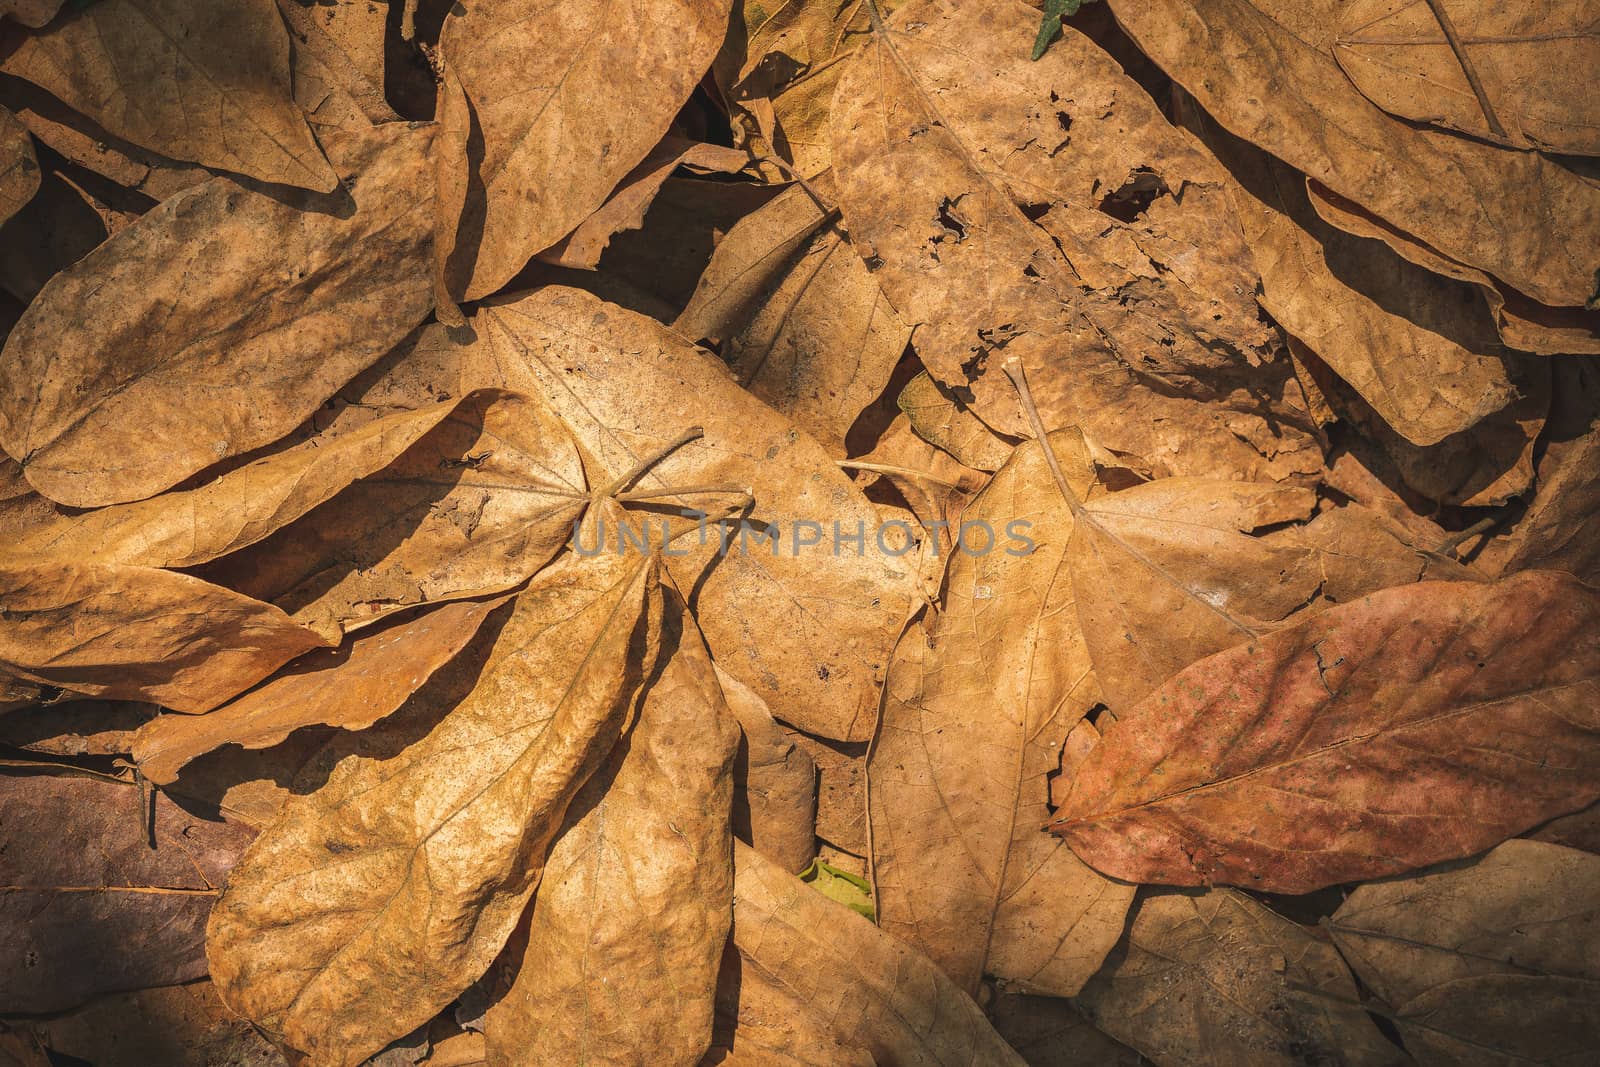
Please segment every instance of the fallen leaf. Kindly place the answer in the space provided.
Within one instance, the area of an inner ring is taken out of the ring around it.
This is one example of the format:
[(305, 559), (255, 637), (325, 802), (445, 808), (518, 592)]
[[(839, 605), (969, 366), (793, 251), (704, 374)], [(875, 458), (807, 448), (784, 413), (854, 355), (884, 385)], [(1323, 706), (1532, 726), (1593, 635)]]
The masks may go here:
[(1392, 1019), (1412, 1055), (1422, 1064), (1502, 1064), (1510, 1062), (1579, 1062), (1590, 1053), (1600, 1017), (1600, 900), (1596, 896), (1600, 856), (1541, 842), (1510, 840), (1473, 862), (1453, 864), (1407, 878), (1369, 883), (1354, 890), (1327, 925), (1334, 941), (1364, 983), (1393, 1008)]
[(77, 6), (40, 32), (26, 36), (0, 65), (0, 70), (39, 85), (117, 136), (168, 156), (259, 179), (326, 192), (336, 189), (339, 179), (321, 153), (291, 95), (288, 38), (273, 0), (244, 0), (219, 7), (190, 0), (98, 0), (93, 5)]
[(1595, 262), (1586, 249), (1600, 248), (1600, 188), (1538, 153), (1507, 149), (1392, 118), (1364, 98), (1339, 67), (1332, 51), (1345, 5), (1304, 5), (1285, 0), (1109, 0), (1118, 22), (1140, 48), (1197, 99), (1226, 128), (1457, 261), (1480, 268), (1543, 303), (1555, 306), (1580, 306), (1593, 294)]
[(1380, 240), (1405, 259), (1435, 273), (1476, 286), (1492, 315), (1503, 342), (1514, 350), (1540, 354), (1600, 354), (1600, 312), (1586, 308), (1552, 307), (1540, 304), (1477, 269), (1448, 259), (1421, 241), (1355, 205), (1312, 179), (1304, 183), (1312, 206), (1326, 222), (1352, 235)]
[(1141, 1067), (1146, 1063), (1137, 1052), (1097, 1029), (1066, 999), (1004, 992), (992, 1001), (992, 1019), (997, 1031), (1031, 1067), (1075, 1067), (1090, 1063), (1107, 1067)]
[[(1215, 163), (1164, 121), (1152, 101), (1092, 44), (1071, 34), (1038, 64), (1004, 43), (1031, 34), (1037, 15), (1022, 3), (955, 7), (942, 0), (907, 5), (852, 60), (835, 96), (832, 120), (840, 202), (854, 243), (895, 307), (915, 326), (914, 343), (929, 371), (998, 431), (1019, 435), (1027, 427), (1015, 394), (996, 363), (1017, 357), (1030, 371), (1048, 429), (1077, 424), (1095, 444), (1172, 473), (1281, 478), (1307, 474), (1321, 466), (1306, 416), (1281, 400), (1291, 372), (1286, 364), (1264, 367), (1252, 344), (1266, 339), (1249, 298), (1256, 283)], [(1150, 256), (1205, 258), (1207, 269), (1174, 275), (1208, 295), (1183, 305)], [(1191, 240), (1205, 240), (1218, 255), (1195, 257)], [(1074, 152), (1055, 160), (1048, 151), (1071, 140)], [(1183, 207), (1160, 192), (1186, 187)], [(1036, 226), (1022, 210), (1048, 209)], [(1083, 155), (1082, 169), (1066, 161)]]
[[(278, 605), (334, 644), (341, 635), (418, 604), (498, 593), (523, 582), (566, 545), (590, 498), (579, 450), (560, 422), (535, 399), (487, 389), (455, 408), (393, 461), (264, 539), (205, 568), (206, 577)], [(345, 436), (332, 437), (334, 448)]]
[(870, 921), (877, 921), (871, 885), (867, 879), (831, 865), (815, 857), (798, 875), (799, 879), (828, 899), (840, 904)]
[[(1079, 629), (1066, 557), (1074, 522), (1037, 444), (1020, 446), (962, 516), (971, 526), (973, 547), (948, 556), (940, 606), (901, 638), (891, 667), (880, 730), (868, 763), (873, 873), (882, 928), (928, 955), (960, 988), (973, 993), (985, 972), (1028, 990), (1070, 996), (1093, 974), (1118, 938), (1134, 887), (1104, 879), (1038, 826), (1049, 817), (1049, 784), (1066, 733), (1100, 698), (1087, 646)], [(1071, 479), (1086, 491), (1093, 477), (1081, 437), (1064, 430), (1055, 436)], [(988, 530), (988, 551), (977, 553), (980, 524)]]
[(117, 503), (147, 497), (223, 459), (269, 443), (294, 428), (353, 375), (379, 358), (417, 324), (429, 308), (425, 253), (430, 192), (421, 162), (432, 131), (396, 124), (328, 145), (342, 174), (356, 178), (353, 191), (332, 200), (296, 193), (270, 197), (220, 177), (171, 198), (48, 284), (7, 339), (0, 369), (0, 443), (23, 464), (29, 481), (52, 499), (78, 507)]
[(1600, 805), (1592, 805), (1576, 812), (1552, 820), (1523, 836), (1530, 839), (1581, 850), (1589, 853), (1600, 854)]
[(1098, 1028), (1161, 1064), (1178, 1063), (1202, 1067), (1294, 1067), (1309, 1063), (1400, 1065), (1408, 1061), (1402, 1052), (1386, 1041), (1356, 1001), (1356, 987), (1347, 967), (1332, 947), (1243, 894), (1232, 890), (1150, 893), (1138, 902), (1125, 942), (1074, 1002)]
[(143, 778), (159, 786), (173, 783), (182, 767), (203, 754), (230, 743), (249, 749), (267, 748), (284, 740), (291, 732), (308, 726), (329, 725), (348, 730), (363, 730), (404, 703), (437, 670), (450, 661), (474, 637), (483, 621), (509, 598), (501, 597), (489, 600), (450, 603), (384, 629), (365, 631), (337, 648), (319, 651), (289, 665), (265, 684), (201, 717), (164, 715), (141, 727), (130, 749)]
[(735, 844), (734, 936), (746, 974), (752, 972), (828, 1022), (829, 1029), (839, 1043), (869, 1052), (878, 1063), (1021, 1066), (1023, 1061), (998, 1036), (975, 1003), (920, 954), (838, 904), (833, 903), (741, 842)]
[(956, 549), (962, 513), (970, 498), (988, 480), (982, 472), (967, 467), (925, 441), (913, 431), (908, 418), (898, 415), (879, 438), (873, 450), (855, 459), (840, 461), (842, 467), (869, 477), (886, 479), (899, 492), (922, 527), (928, 531), (929, 550), (938, 558), (931, 561), (939, 570), (943, 569), (942, 560)]
[(779, 984), (766, 978), (757, 968), (747, 967), (731, 939), (726, 946), (718, 979), (716, 1018), (712, 1047), (699, 1067), (805, 1067), (822, 1062), (834, 1067), (874, 1067), (877, 1061), (864, 1049), (843, 1044), (830, 1029), (830, 1021), (797, 1000)]
[(720, 351), (742, 386), (801, 425), (835, 454), (845, 454), (845, 438), (857, 416), (883, 392), (911, 334), (850, 245), (831, 211), (825, 211), (812, 197), (832, 190), (829, 184), (813, 178), (811, 190), (795, 185), (736, 224), (718, 245), (690, 301), (673, 326), (687, 337), (720, 339)]
[[(1356, 503), (1320, 512), (1307, 524), (1273, 531), (1266, 536), (1266, 541), (1291, 543), (1309, 551), (1321, 574), (1317, 595), (1320, 602), (1347, 603), (1384, 589), (1409, 584), (1426, 579), (1452, 581), (1485, 580), (1485, 576), (1439, 553), (1433, 546), (1421, 545), (1397, 525), (1384, 519), (1381, 514)], [(1441, 544), (1445, 539), (1441, 533), (1433, 544)]]
[(753, 690), (720, 668), (715, 671), (726, 704), (739, 725), (742, 737), (735, 757), (731, 825), (733, 834), (788, 871), (798, 873), (816, 857), (817, 799), (818, 768), (809, 756), (775, 721), (765, 703)]
[(0, 225), (10, 219), (34, 196), (40, 185), (40, 168), (35, 154), (31, 135), (9, 110), (0, 106)]
[(56, 515), (33, 524), (14, 543), (15, 558), (70, 560), (92, 557), (100, 562), (174, 568), (197, 566), (256, 543), (330, 499), (353, 482), (383, 469), (462, 405), (450, 401), (378, 419), (351, 433), (327, 438), (320, 437), (237, 468), (200, 487), (74, 515)]
[(374, 124), (396, 121), (399, 117), (385, 98), (387, 5), (359, 2), (307, 5), (291, 1), (279, 3), (279, 10), (294, 42), (290, 57), (296, 95), (315, 127), (324, 108), (316, 105), (307, 107), (308, 77), (325, 84), (324, 94), (345, 96), (367, 121)]
[(682, 604), (671, 596), (662, 641), (666, 663), (644, 691), (637, 717), (605, 764), (575, 797), (566, 824), (552, 849), (529, 915), (525, 950), (511, 954), (516, 971), (509, 988), (488, 1010), (485, 1035), (489, 1059), (503, 1064), (697, 1062), (710, 1046), (715, 985), (732, 913), (733, 874), (729, 819), (737, 728), (726, 706), (702, 640)]
[[(580, 291), (553, 287), (484, 305), (473, 320), (478, 342), (457, 352), (468, 381), (503, 386), (542, 398), (604, 469), (619, 475), (682, 434), (692, 411), (705, 435), (666, 456), (639, 479), (637, 492), (658, 492), (661, 506), (691, 509), (705, 497), (683, 497), (684, 486), (747, 487), (754, 500), (747, 526), (719, 534), (711, 528), (670, 551), (666, 566), (689, 596), (714, 657), (724, 669), (760, 694), (777, 718), (810, 731), (843, 740), (867, 740), (873, 731), (878, 692), (895, 630), (908, 613), (913, 570), (877, 543), (873, 509), (814, 440), (738, 387), (717, 360), (649, 319), (609, 306)], [(760, 631), (777, 619), (782, 639), (761, 640)], [(835, 529), (849, 538), (864, 533), (861, 543), (833, 541)], [(729, 540), (721, 559), (721, 535)]]
[(0, 571), (0, 673), (43, 685), (57, 686), (90, 696), (152, 702), (184, 712), (204, 712), (232, 698), (295, 657), (324, 643), (315, 633), (295, 623), (279, 609), (193, 577), (153, 568), (109, 564), (51, 562), (7, 564)]
[(1353, 236), (1324, 222), (1307, 199), (1303, 176), (1267, 154), (1227, 134), (1201, 114), (1193, 124), (1236, 179), (1235, 198), (1262, 280), (1261, 306), (1356, 390), (1395, 432), (1416, 445), (1430, 445), (1469, 428), (1511, 402), (1517, 393), (1505, 366), (1512, 355), (1503, 347), (1489, 313), (1471, 287), (1414, 265), (1379, 242)]
[(235, 1067), (286, 1067), (284, 1057), (245, 1022), (227, 1013), (209, 981), (159, 987), (103, 997), (73, 1012), (24, 1024), (56, 1058), (71, 1058), (100, 1067), (148, 1067), (152, 1062), (168, 1067), (214, 1067), (223, 1063)]
[(621, 180), (605, 202), (558, 242), (539, 254), (539, 258), (554, 265), (585, 270), (595, 270), (609, 241), (619, 232), (642, 228), (647, 211), (667, 179), (681, 166), (700, 173), (735, 174), (750, 161), (746, 153), (717, 145), (698, 142), (669, 133)]
[(968, 467), (984, 471), (996, 471), (1009, 457), (1016, 442), (993, 431), (925, 371), (910, 380), (896, 401), (918, 435)]
[[(141, 702), (68, 699), (32, 709), (27, 715), (0, 716), (0, 744), (48, 756), (117, 756), (130, 752), (134, 735), (138, 728), (158, 715), (160, 709), (155, 705)], [(190, 716), (174, 716), (185, 720)]]
[(1051, 828), (1100, 871), (1131, 880), (1183, 885), (1229, 883), (1272, 892), (1302, 893), (1339, 882), (1379, 877), (1466, 855), (1600, 798), (1592, 693), (1600, 663), (1597, 595), (1567, 575), (1536, 570), (1494, 583), (1425, 582), (1383, 591), (1199, 661), (1120, 716), (1117, 727), (1079, 769)]
[(865, 857), (868, 853), (866, 787), (866, 759), (869, 742), (847, 743), (830, 741), (793, 729), (785, 729), (785, 735), (809, 757), (817, 770), (817, 811), (815, 829), (817, 838), (836, 849), (858, 857)]
[(540, 879), (545, 856), (572, 799), (614, 745), (641, 685), (659, 654), (660, 595), (655, 559), (611, 553), (548, 567), (521, 593), (472, 692), (421, 739), (398, 752), (346, 756), (314, 793), (292, 798), (236, 866), (210, 920), (206, 945), (212, 976), (226, 1005), (314, 1062), (353, 1067), (433, 1016), (487, 969), (510, 935)]
[[(476, 300), (505, 286), (535, 254), (551, 246), (589, 217), (659, 140), (711, 62), (728, 20), (730, 0), (655, 0), (622, 14), (599, 2), (551, 5), (524, 0), (486, 0), (451, 12), (441, 33), (440, 50), (445, 67), (438, 114), (441, 131), (436, 150), (438, 190), (437, 268), (450, 298)], [(641, 20), (673, 31), (639, 34)]]
[[(189, 981), (205, 975), (203, 925), (225, 875), (254, 834), (242, 826), (197, 820), (157, 794), (152, 825), (142, 817), (138, 788), (100, 776), (2, 773), (0, 785), (0, 931), (8, 948), (6, 965), (0, 969), (0, 998), (8, 1014), (56, 1012), (75, 1007), (100, 994)], [(145, 836), (153, 824), (153, 847)]]
[(1440, 3), (1391, 4), (1374, 0), (1358, 0), (1343, 7), (1331, 50), (1343, 71), (1370, 101), (1398, 117), (1462, 132), (1511, 147), (1600, 156), (1600, 121), (1584, 72), (1600, 66), (1600, 37), (1582, 5), (1543, 4), (1508, 10), (1490, 5), (1456, 5), (1454, 11)]
[(65, 0), (0, 0), (0, 17), (9, 17), (26, 26), (37, 28), (44, 26), (52, 19), (63, 4)]

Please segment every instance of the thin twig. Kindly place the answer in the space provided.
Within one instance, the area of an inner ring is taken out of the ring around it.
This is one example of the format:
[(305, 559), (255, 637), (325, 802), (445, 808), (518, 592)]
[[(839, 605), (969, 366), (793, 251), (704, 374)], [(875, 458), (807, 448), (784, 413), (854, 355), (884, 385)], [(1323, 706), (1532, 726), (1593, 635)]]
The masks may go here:
[(1501, 124), (1491, 103), (1485, 88), (1467, 51), (1464, 43), (1459, 36), (1448, 13), (1443, 6), (1443, 0), (1426, 0), (1462, 70), (1476, 98), (1492, 132), (1503, 139), (1507, 137), (1506, 131)]

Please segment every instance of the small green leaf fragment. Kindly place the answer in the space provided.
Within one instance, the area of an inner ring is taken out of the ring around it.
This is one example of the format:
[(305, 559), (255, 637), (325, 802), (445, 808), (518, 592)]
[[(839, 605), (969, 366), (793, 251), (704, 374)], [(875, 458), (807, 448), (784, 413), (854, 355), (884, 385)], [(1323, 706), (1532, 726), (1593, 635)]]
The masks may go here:
[(799, 875), (800, 879), (830, 899), (842, 904), (873, 922), (877, 919), (873, 902), (871, 884), (864, 878), (839, 869), (819, 860), (815, 860)]
[(1030, 59), (1036, 61), (1041, 58), (1060, 30), (1062, 19), (1076, 14), (1086, 0), (1046, 0), (1042, 21), (1031, 52)]

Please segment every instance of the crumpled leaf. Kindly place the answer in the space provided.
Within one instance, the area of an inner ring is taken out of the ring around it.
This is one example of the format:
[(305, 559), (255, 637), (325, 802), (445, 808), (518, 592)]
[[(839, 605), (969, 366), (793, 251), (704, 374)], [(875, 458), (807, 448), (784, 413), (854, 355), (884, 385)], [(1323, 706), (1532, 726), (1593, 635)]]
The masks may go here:
[(1510, 840), (1470, 863), (1452, 864), (1408, 878), (1369, 883), (1354, 890), (1328, 924), (1329, 932), (1362, 981), (1395, 1010), (1391, 1016), (1412, 1055), (1422, 1064), (1467, 1065), (1519, 1062), (1578, 1062), (1591, 1053), (1600, 1012), (1600, 942), (1595, 934), (1600, 907), (1595, 894), (1600, 856), (1541, 842)]
[(663, 637), (664, 666), (644, 691), (636, 719), (603, 766), (576, 796), (529, 913), (525, 948), (511, 953), (516, 971), (509, 990), (489, 1007), (484, 1034), (490, 1060), (502, 1064), (696, 1062), (711, 1044), (715, 983), (732, 916), (733, 872), (729, 819), (737, 728), (723, 698), (702, 640), (686, 610), (673, 594)]
[(1228, 134), (1200, 114), (1195, 123), (1210, 148), (1229, 165), (1241, 219), (1262, 277), (1261, 306), (1355, 389), (1396, 432), (1415, 445), (1430, 445), (1469, 428), (1512, 401), (1517, 392), (1506, 370), (1507, 353), (1488, 312), (1470, 287), (1410, 263), (1379, 242), (1353, 236), (1324, 222), (1308, 202), (1303, 176), (1272, 157)]
[(324, 643), (314, 632), (294, 622), (279, 609), (190, 576), (152, 568), (111, 564), (48, 562), (35, 564), (5, 564), (0, 571), (0, 674), (102, 698), (147, 701), (185, 712), (203, 712), (222, 704), (297, 656)]
[(420, 321), (430, 307), (425, 252), (431, 192), (422, 163), (432, 130), (396, 124), (328, 144), (336, 164), (355, 186), (331, 200), (298, 193), (268, 197), (220, 177), (169, 199), (49, 283), (7, 339), (0, 367), (0, 441), (44, 495), (73, 506), (95, 506), (145, 498), (223, 459), (269, 443), (294, 428), (355, 373), (378, 359)]
[(1594, 717), (1596, 677), (1600, 672), (1600, 596), (1567, 575), (1535, 570), (1496, 583), (1425, 582), (1383, 591), (1197, 662), (1120, 716), (1116, 728), (1079, 768), (1050, 828), (1100, 871), (1130, 880), (1182, 885), (1229, 883), (1266, 891), (1305, 893), (1326, 885), (1393, 874), (1471, 853), (1600, 798), (1600, 722)]
[[(604, 2), (550, 4), (524, 0), (484, 0), (452, 10), (441, 33), (440, 50), (445, 66), (438, 116), (441, 132), (437, 148), (438, 214), (437, 269), (449, 298), (477, 299), (505, 286), (535, 254), (551, 246), (589, 217), (659, 140), (711, 62), (728, 21), (730, 0), (649, 0), (619, 10)], [(672, 28), (670, 32), (640, 33), (640, 24)]]
[(555, 556), (568, 541), (589, 500), (582, 460), (571, 436), (536, 398), (486, 389), (454, 409), (394, 461), (254, 545), (207, 568), (207, 577), (283, 607), (297, 620), (335, 643), (340, 635), (417, 604), (497, 593), (519, 584)]
[(901, 392), (897, 403), (916, 433), (926, 441), (948, 453), (961, 463), (976, 470), (995, 472), (1009, 457), (1016, 443), (996, 433), (956, 400), (924, 370), (912, 379)]
[(825, 211), (812, 196), (831, 193), (831, 182), (813, 178), (810, 190), (794, 185), (736, 224), (719, 243), (687, 307), (672, 325), (687, 337), (720, 339), (720, 352), (744, 388), (794, 420), (836, 454), (845, 454), (845, 437), (858, 415), (882, 393), (912, 334), (847, 241), (831, 210)]
[(1074, 1002), (1100, 1029), (1160, 1064), (1184, 1064), (1199, 1067), (1297, 1067), (1305, 1063), (1397, 1066), (1408, 1061), (1401, 1051), (1387, 1043), (1355, 1000), (1357, 989), (1348, 969), (1332, 947), (1243, 894), (1229, 889), (1212, 891), (1151, 893), (1139, 901), (1125, 942)]
[(1582, 305), (1595, 291), (1593, 248), (1600, 247), (1600, 188), (1538, 153), (1514, 151), (1394, 119), (1365, 99), (1339, 68), (1333, 53), (1340, 15), (1349, 5), (1307, 4), (1286, 0), (1108, 0), (1120, 24), (1137, 45), (1230, 130), (1453, 259), (1480, 268), (1543, 303), (1557, 307)]
[(734, 938), (746, 975), (752, 971), (824, 1021), (839, 1043), (868, 1051), (878, 1062), (969, 1067), (973, 1064), (1022, 1066), (1022, 1061), (992, 1029), (976, 1004), (918, 952), (828, 899), (742, 843), (735, 843)]
[(538, 255), (540, 260), (559, 266), (588, 270), (595, 270), (607, 246), (617, 233), (643, 227), (646, 213), (667, 179), (681, 166), (700, 173), (735, 174), (750, 161), (746, 153), (713, 144), (698, 142), (669, 133), (621, 180), (605, 202), (563, 238)]
[(218, 5), (199, 0), (99, 0), (76, 6), (42, 31), (24, 37), (0, 65), (0, 70), (37, 84), (118, 136), (167, 156), (272, 182), (328, 192), (337, 188), (340, 177), (324, 158), (291, 94), (288, 38), (273, 0), (242, 0)]
[(462, 405), (450, 401), (380, 418), (348, 434), (320, 437), (237, 468), (200, 487), (74, 515), (57, 515), (36, 523), (14, 542), (15, 557), (66, 560), (94, 557), (98, 562), (174, 568), (194, 567), (255, 543), (331, 498), (353, 482), (383, 469)]
[(0, 106), (0, 224), (4, 223), (19, 211), (38, 192), (41, 172), (33, 146), (32, 138), (28, 131), (9, 110)]
[(158, 793), (154, 799), (154, 848), (147, 840), (138, 790), (130, 784), (96, 776), (0, 773), (0, 926), (8, 957), (0, 972), (0, 998), (8, 1014), (53, 1012), (75, 1007), (103, 993), (185, 982), (205, 975), (203, 933), (205, 920), (225, 875), (254, 833), (244, 826), (197, 820)]
[(1342, 7), (1331, 53), (1356, 87), (1377, 106), (1401, 118), (1431, 124), (1514, 147), (1562, 153), (1600, 155), (1600, 119), (1588, 73), (1600, 66), (1600, 39), (1589, 7), (1556, 3), (1520, 5), (1411, 3), (1398, 5), (1384, 0), (1356, 0)]
[(715, 671), (726, 705), (738, 723), (742, 735), (735, 758), (731, 826), (733, 834), (788, 871), (799, 873), (815, 858), (817, 850), (817, 767), (807, 753), (774, 721), (766, 704), (754, 691), (719, 667)]
[[(1306, 474), (1321, 466), (1305, 413), (1284, 402), (1288, 364), (1258, 366), (1266, 337), (1249, 296), (1256, 283), (1215, 162), (1171, 127), (1114, 61), (1072, 31), (1037, 64), (1005, 43), (1030, 34), (1036, 14), (1021, 3), (962, 5), (928, 0), (906, 7), (853, 58), (835, 96), (832, 125), (840, 202), (855, 245), (897, 309), (916, 326), (915, 346), (930, 372), (1001, 433), (1021, 434), (1027, 427), (1014, 391), (996, 364), (1014, 356), (1028, 368), (1047, 429), (1076, 424), (1100, 447), (1138, 456), (1163, 473), (1280, 478)], [(1036, 226), (1022, 210), (1047, 209)], [(1171, 262), (1172, 283), (1152, 264)], [(1182, 205), (1161, 190), (1185, 189)]]
[[(1037, 827), (1049, 817), (1049, 784), (1066, 733), (1100, 698), (1075, 609), (1072, 578), (1065, 564), (1074, 517), (1056, 490), (1039, 447), (1022, 445), (963, 515), (965, 522), (989, 524), (997, 543), (983, 555), (956, 552), (946, 565), (942, 605), (902, 635), (891, 668), (880, 731), (868, 763), (873, 870), (882, 928), (927, 954), (960, 988), (973, 992), (986, 972), (1017, 983), (1022, 989), (1070, 996), (1093, 974), (1118, 938), (1134, 888), (1102, 877)], [(1055, 435), (1069, 476), (1085, 491), (1093, 478), (1081, 437), (1064, 430)], [(1038, 542), (1033, 550), (1009, 539), (1013, 531)], [(985, 535), (973, 527), (974, 550)]]
[(349, 638), (341, 647), (318, 652), (290, 666), (261, 686), (204, 716), (162, 716), (141, 727), (130, 749), (144, 778), (158, 785), (170, 784), (188, 762), (227, 743), (258, 750), (282, 742), (292, 731), (314, 725), (332, 725), (348, 730), (363, 730), (395, 709), (471, 641), (485, 619), (508, 599), (453, 602), (395, 625)]
[[(687, 486), (748, 487), (754, 499), (748, 536), (729, 530), (727, 555), (718, 561), (719, 535), (713, 528), (675, 544), (665, 565), (688, 595), (718, 665), (756, 691), (780, 720), (842, 741), (871, 738), (881, 678), (897, 628), (907, 614), (914, 576), (910, 559), (893, 557), (875, 542), (876, 513), (814, 440), (738, 387), (713, 355), (687, 345), (660, 324), (572, 289), (552, 285), (527, 295), (503, 298), (482, 307), (473, 319), (476, 341), (421, 354), (453, 364), (467, 387), (495, 385), (542, 398), (605, 470), (618, 476), (680, 436), (692, 419), (704, 426), (704, 436), (672, 452), (639, 478), (636, 491), (659, 491), (662, 507), (703, 508), (706, 496), (682, 497), (676, 492)], [(814, 547), (794, 546), (799, 522), (835, 522), (846, 537), (866, 531), (861, 550), (847, 543), (836, 553), (827, 526)], [(782, 640), (750, 639), (779, 619)], [(762, 536), (762, 529), (776, 530), (777, 551)]]
[(325, 784), (308, 795), (292, 797), (235, 868), (210, 920), (206, 946), (212, 974), (224, 1003), (315, 1063), (354, 1067), (443, 1008), (486, 970), (514, 929), (542, 874), (544, 859), (572, 799), (617, 741), (637, 692), (659, 654), (660, 595), (656, 559), (609, 553), (586, 560), (571, 556), (544, 571), (521, 594), (470, 694), (422, 738), (400, 751), (350, 755), (335, 765)]

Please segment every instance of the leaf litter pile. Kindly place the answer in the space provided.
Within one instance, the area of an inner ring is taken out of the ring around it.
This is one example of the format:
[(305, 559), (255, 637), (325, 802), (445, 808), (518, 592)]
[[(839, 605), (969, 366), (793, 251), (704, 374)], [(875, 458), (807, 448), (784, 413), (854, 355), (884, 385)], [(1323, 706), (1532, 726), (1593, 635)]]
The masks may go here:
[(0, 1064), (28, 1067), (490, 1064), (1580, 1065), (1600, 1044), (1600, 323), (1600, 5), (1459, 0), (635, 0), (0, 0)]

